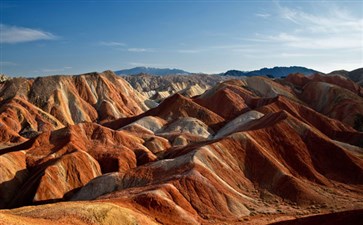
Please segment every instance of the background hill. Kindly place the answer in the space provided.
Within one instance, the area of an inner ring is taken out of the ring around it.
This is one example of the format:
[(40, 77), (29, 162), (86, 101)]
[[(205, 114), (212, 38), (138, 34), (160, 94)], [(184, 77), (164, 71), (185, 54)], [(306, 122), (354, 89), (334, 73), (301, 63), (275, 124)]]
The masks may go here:
[(350, 79), (355, 82), (361, 86), (363, 86), (363, 68), (359, 68), (349, 72), (349, 71), (344, 70), (340, 70), (334, 71), (328, 74), (329, 75), (340, 75)]
[[(224, 76), (259, 76), (280, 77), (285, 77), (290, 74), (294, 73), (298, 73), (306, 75), (310, 75), (321, 72), (315, 70), (299, 66), (281, 67), (276, 66), (272, 68), (264, 68), (257, 70), (250, 71), (230, 70), (224, 73), (218, 74)], [(140, 74), (159, 75), (163, 76), (168, 75), (188, 75), (192, 73), (184, 70), (178, 69), (163, 68), (141, 67), (136, 67), (134, 68), (115, 71), (115, 74), (120, 75), (135, 75)]]
[(318, 71), (311, 69), (303, 67), (298, 66), (282, 67), (276, 67), (278, 66), (271, 68), (263, 68), (259, 70), (249, 71), (230, 70), (224, 73), (223, 75), (234, 76), (259, 76), (280, 77), (285, 77), (290, 74), (297, 73), (303, 74), (306, 75), (310, 75), (315, 73), (319, 73)]
[(190, 74), (189, 72), (179, 69), (161, 68), (143, 67), (136, 67), (134, 68), (121, 70), (115, 71), (115, 74), (120, 75), (134, 75), (144, 73), (144, 74), (157, 75), (165, 75), (176, 74), (185, 75)]

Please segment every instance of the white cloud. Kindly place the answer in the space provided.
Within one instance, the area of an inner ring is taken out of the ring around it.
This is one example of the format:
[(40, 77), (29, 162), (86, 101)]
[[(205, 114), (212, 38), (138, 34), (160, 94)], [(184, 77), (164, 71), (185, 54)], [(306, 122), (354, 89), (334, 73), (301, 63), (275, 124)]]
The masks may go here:
[(253, 49), (254, 45), (248, 44), (250, 45), (242, 44), (228, 44), (224, 45), (215, 45), (205, 46), (201, 48), (192, 49), (182, 49), (176, 50), (177, 53), (194, 54), (201, 53), (201, 52), (220, 51), (222, 50), (227, 51), (243, 51)]
[(105, 46), (115, 47), (118, 46), (126, 46), (126, 44), (121, 42), (109, 41), (103, 41), (99, 42), (100, 45)]
[(264, 13), (259, 13), (255, 14), (255, 16), (265, 18), (269, 18), (271, 15), (272, 14)]
[(51, 33), (40, 30), (22, 27), (12, 26), (7, 25), (3, 24), (0, 24), (0, 43), (6, 43), (11, 44), (41, 40), (52, 40), (57, 39), (57, 37)]
[(135, 62), (128, 62), (129, 65), (136, 67), (168, 67), (168, 65), (164, 64), (155, 63), (151, 63)]
[(285, 20), (290, 22), (290, 26), (284, 27), (284, 31), (274, 35), (257, 35), (257, 39), (254, 41), (263, 41), (278, 45), (282, 47), (284, 46), (290, 49), (330, 50), (344, 49), (359, 50), (363, 51), (363, 17), (353, 17), (354, 14), (344, 9), (340, 8), (332, 3), (320, 5), (321, 8), (318, 13), (305, 12), (300, 9), (296, 9), (278, 5), (278, 12), (280, 17)]
[(64, 66), (66, 67), (58, 68), (47, 68), (41, 69), (41, 72), (45, 73), (49, 73), (62, 72), (73, 68), (69, 66)]
[(302, 32), (307, 31), (313, 33), (331, 33), (340, 34), (343, 32), (362, 32), (363, 26), (363, 18), (359, 18), (353, 17), (351, 13), (333, 4), (326, 4), (320, 11), (318, 15), (307, 13), (303, 11), (286, 7), (280, 6), (279, 4), (280, 13), (279, 11), (281, 17), (301, 26), (302, 27), (298, 31)]
[(127, 51), (132, 52), (152, 52), (152, 50), (151, 49), (141, 48), (128, 48)]
[(16, 66), (17, 64), (13, 62), (7, 61), (0, 61), (0, 66)]
[(277, 54), (278, 57), (282, 57), (287, 58), (296, 57), (300, 58), (303, 57), (307, 57), (322, 56), (326, 56), (325, 54), (321, 54), (307, 53), (295, 53), (297, 52), (291, 53), (287, 52), (284, 52)]
[(179, 53), (194, 54), (202, 52), (200, 51), (202, 50), (192, 49), (181, 49), (176, 51)]
[(124, 51), (139, 53), (144, 52), (151, 52), (155, 51), (153, 49), (145, 48), (129, 48), (125, 47), (128, 45), (126, 43), (113, 41), (102, 41), (98, 43), (99, 45), (113, 47), (122, 47), (118, 49)]
[(269, 36), (265, 39), (275, 42), (279, 42), (284, 45), (295, 48), (312, 49), (317, 49), (315, 50), (324, 49), (330, 50), (337, 49), (356, 49), (363, 48), (361, 40), (358, 34), (353, 34), (331, 35), (321, 35), (320, 37), (310, 36), (303, 36), (295, 34), (281, 33), (275, 36)]

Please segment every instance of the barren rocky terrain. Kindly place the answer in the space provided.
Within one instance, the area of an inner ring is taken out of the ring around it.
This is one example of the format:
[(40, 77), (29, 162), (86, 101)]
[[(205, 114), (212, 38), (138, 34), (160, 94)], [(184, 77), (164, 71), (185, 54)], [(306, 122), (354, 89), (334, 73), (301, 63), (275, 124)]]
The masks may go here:
[(238, 78), (200, 75), (154, 77), (147, 75), (120, 77), (109, 71), (70, 76), (51, 76), (32, 79), (16, 78), (0, 80), (0, 224), (213, 224), (361, 224), (363, 214), (363, 88), (347, 77), (338, 74), (305, 76), (301, 74), (292, 74), (282, 79), (271, 79), (264, 77), (242, 77)]
[(219, 83), (226, 80), (235, 79), (245, 79), (245, 77), (229, 76), (208, 75), (204, 74), (182, 75), (169, 75), (157, 76), (146, 74), (138, 74), (136, 75), (122, 76), (122, 78), (129, 82), (133, 88), (147, 98), (157, 102), (159, 102), (173, 94), (178, 93), (183, 95), (187, 97), (191, 97), (202, 94), (207, 90)]

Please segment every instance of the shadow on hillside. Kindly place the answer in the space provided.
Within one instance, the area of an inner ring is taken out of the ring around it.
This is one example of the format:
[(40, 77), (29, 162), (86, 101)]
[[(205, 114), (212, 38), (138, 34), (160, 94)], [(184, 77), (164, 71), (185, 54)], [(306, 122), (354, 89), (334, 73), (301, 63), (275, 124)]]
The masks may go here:
[(0, 183), (0, 209), (11, 208), (10, 205), (14, 198), (18, 193), (19, 190), (29, 176), (29, 171), (26, 169), (22, 169), (24, 170), (17, 171), (13, 179)]

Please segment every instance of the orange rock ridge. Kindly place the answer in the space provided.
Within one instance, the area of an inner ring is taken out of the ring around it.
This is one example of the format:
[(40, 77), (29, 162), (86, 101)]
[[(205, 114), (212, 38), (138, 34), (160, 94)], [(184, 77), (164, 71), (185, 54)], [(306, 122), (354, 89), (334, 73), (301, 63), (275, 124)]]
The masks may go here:
[(289, 75), (284, 81), (258, 77), (223, 82), (208, 90), (204, 94), (190, 98), (177, 93), (167, 98), (154, 108), (148, 110), (143, 97), (122, 79), (107, 71), (100, 74), (89, 74), (77, 76), (56, 76), (31, 80), (13, 79), (0, 84), (1, 111), (0, 118), (1, 143), (0, 154), (0, 208), (0, 224), (221, 224), (294, 224), (294, 219), (303, 224), (319, 224), (322, 220), (333, 221), (350, 221), (354, 224), (359, 224), (363, 207), (363, 135), (356, 121), (357, 115), (363, 115), (360, 107), (362, 99), (361, 88), (350, 81), (339, 77)]

